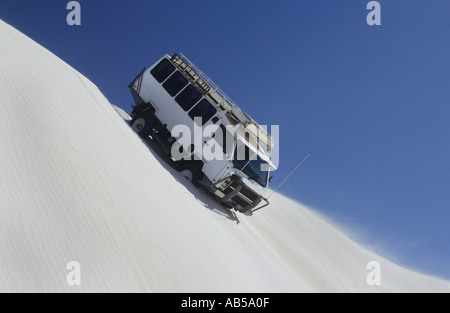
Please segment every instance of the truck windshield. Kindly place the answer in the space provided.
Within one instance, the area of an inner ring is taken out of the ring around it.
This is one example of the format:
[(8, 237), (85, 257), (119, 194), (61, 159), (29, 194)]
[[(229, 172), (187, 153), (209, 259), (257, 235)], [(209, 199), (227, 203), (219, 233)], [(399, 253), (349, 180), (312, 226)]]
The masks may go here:
[(243, 172), (263, 187), (267, 187), (267, 179), (269, 172), (263, 169), (268, 169), (269, 167), (268, 163), (262, 160), (258, 155), (254, 153), (249, 151), (250, 149), (245, 145), (245, 159), (242, 152), (242, 156), (240, 150), (238, 154), (238, 147), (235, 151), (233, 161), (234, 166)]

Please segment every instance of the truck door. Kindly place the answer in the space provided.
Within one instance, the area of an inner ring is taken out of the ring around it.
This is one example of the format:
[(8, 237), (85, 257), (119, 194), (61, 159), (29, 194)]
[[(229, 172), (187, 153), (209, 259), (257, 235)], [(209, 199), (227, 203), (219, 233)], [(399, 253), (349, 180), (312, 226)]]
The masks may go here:
[[(230, 168), (231, 162), (232, 152), (234, 148), (233, 144), (234, 140), (233, 134), (229, 132), (223, 124), (220, 124), (215, 132), (212, 136), (212, 138), (206, 138), (205, 149), (218, 149), (214, 155), (218, 155), (217, 159), (204, 160), (205, 165), (203, 169), (204, 174), (209, 178), (211, 182), (215, 183), (221, 179), (223, 175), (227, 173), (226, 167)], [(204, 152), (204, 156), (206, 155)]]

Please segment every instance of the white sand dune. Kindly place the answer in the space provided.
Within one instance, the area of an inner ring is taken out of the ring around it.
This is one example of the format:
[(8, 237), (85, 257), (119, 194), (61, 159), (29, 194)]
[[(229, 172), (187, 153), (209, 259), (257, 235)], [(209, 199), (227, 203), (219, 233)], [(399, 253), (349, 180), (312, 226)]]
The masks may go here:
[[(283, 292), (450, 292), (449, 282), (416, 273), (400, 267), (360, 247), (308, 209), (276, 193), (271, 199), (271, 206), (250, 217), (230, 214), (202, 192), (189, 184), (154, 154), (127, 125), (93, 83), (48, 51), (0, 20), (0, 292)], [(381, 264), (381, 286), (370, 286), (366, 283), (367, 263), (374, 260)], [(67, 264), (71, 260), (81, 264), (81, 286), (66, 285)]]

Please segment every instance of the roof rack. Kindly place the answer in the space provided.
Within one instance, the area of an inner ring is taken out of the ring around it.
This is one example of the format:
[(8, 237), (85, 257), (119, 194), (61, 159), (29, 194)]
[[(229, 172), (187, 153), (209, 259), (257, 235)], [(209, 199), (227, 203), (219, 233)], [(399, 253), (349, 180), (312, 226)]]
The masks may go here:
[(267, 148), (266, 154), (270, 155), (274, 145), (274, 142), (269, 133), (247, 114), (242, 109), (238, 107), (236, 103), (221, 90), (210, 78), (181, 53), (176, 53), (171, 58), (172, 63), (181, 71), (185, 73), (186, 77), (194, 84), (203, 95), (207, 95), (219, 106), (224, 110), (225, 110), (237, 121), (243, 124), (244, 128), (257, 139), (257, 141)]

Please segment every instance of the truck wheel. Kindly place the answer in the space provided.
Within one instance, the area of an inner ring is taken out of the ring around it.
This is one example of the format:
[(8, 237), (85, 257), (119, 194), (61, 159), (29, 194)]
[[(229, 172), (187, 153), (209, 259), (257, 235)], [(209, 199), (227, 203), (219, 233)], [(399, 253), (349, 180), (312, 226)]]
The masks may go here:
[(192, 164), (184, 164), (179, 167), (178, 170), (183, 176), (191, 182), (197, 187), (201, 186), (200, 185), (199, 182), (201, 174), (199, 168)]
[(134, 117), (130, 124), (132, 129), (141, 137), (144, 138), (148, 138), (152, 131), (151, 118), (149, 114), (141, 113), (142, 114), (138, 114), (135, 118)]

